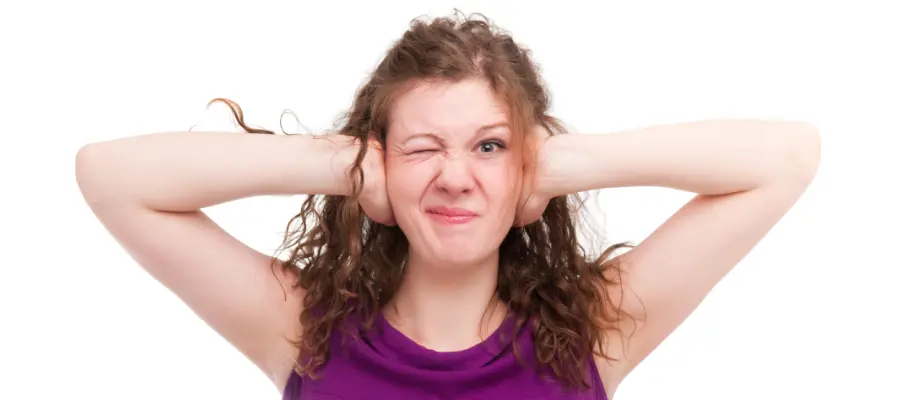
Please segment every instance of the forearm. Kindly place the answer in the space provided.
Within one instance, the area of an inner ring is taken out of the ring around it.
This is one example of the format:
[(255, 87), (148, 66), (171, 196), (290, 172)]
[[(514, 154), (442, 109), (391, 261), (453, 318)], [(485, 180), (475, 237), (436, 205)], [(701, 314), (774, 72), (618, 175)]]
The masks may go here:
[(588, 135), (572, 134), (553, 137), (545, 145), (551, 153), (560, 155), (551, 158), (544, 178), (549, 190), (555, 195), (609, 187), (649, 186), (667, 187), (702, 194), (723, 194), (743, 191), (781, 180), (807, 180), (813, 175), (818, 164), (819, 150), (818, 133), (809, 124), (755, 120), (707, 120), (687, 123), (660, 125), (602, 135)]
[(81, 149), (77, 155), (76, 172), (78, 183), (87, 201), (93, 205), (101, 204), (120, 205), (124, 203), (138, 203), (151, 209), (163, 211), (190, 211), (243, 198), (264, 195), (293, 194), (349, 194), (349, 184), (343, 172), (352, 160), (344, 149), (349, 147), (345, 137), (324, 139), (306, 135), (274, 135), (216, 132), (168, 132), (137, 136), (90, 144)]

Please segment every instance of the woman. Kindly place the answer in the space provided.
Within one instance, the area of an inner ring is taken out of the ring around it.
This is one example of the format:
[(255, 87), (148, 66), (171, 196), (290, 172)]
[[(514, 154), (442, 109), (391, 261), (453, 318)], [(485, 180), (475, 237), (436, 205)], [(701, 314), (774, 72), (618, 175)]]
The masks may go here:
[[(267, 374), (286, 399), (475, 398), (607, 399), (624, 378), (693, 311), (711, 289), (797, 201), (814, 176), (819, 162), (819, 137), (814, 127), (803, 123), (749, 120), (712, 120), (648, 127), (604, 135), (567, 134), (548, 113), (549, 97), (526, 51), (482, 19), (443, 19), (415, 23), (394, 46), (358, 93), (346, 120), (334, 136), (266, 135), (269, 131), (247, 128), (238, 105), (223, 99), (249, 134), (181, 132), (151, 134), (85, 145), (77, 155), (77, 178), (85, 199), (105, 226), (142, 266)], [(640, 244), (623, 253), (614, 245), (598, 257), (588, 257), (576, 241), (577, 192), (625, 186), (659, 186), (694, 192), (698, 195)], [(200, 210), (206, 207), (246, 197), (275, 194), (310, 194), (284, 243), (292, 255), (285, 261), (256, 252), (223, 231)]]

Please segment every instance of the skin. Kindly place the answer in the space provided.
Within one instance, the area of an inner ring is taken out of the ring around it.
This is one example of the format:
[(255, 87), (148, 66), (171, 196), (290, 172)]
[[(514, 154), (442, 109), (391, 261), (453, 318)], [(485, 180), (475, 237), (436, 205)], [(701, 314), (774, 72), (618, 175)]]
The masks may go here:
[[(509, 147), (512, 138), (503, 106), (484, 81), (471, 80), (456, 84), (421, 84), (401, 97), (394, 107), (386, 142), (386, 176), (387, 190), (397, 223), (411, 243), (403, 284), (387, 310), (386, 317), (411, 338), (426, 347), (438, 350), (462, 350), (481, 341), (485, 332), (496, 328), (499, 318), (487, 322), (487, 328), (479, 323), (497, 284), (499, 246), (513, 224), (520, 191), (518, 165)], [(448, 217), (442, 208), (460, 209), (455, 212), (474, 216)], [(501, 318), (503, 313), (492, 313)]]
[[(540, 140), (537, 148), (539, 164), (535, 175), (513, 180), (517, 166), (510, 154), (489, 143), (510, 139), (505, 128), (479, 129), (503, 121), (503, 108), (483, 81), (472, 80), (459, 83), (417, 87), (394, 104), (383, 166), (378, 156), (367, 157), (366, 168), (377, 178), (366, 184), (363, 209), (385, 222), (396, 221), (412, 243), (405, 281), (384, 314), (393, 325), (424, 346), (442, 351), (471, 347), (497, 326), (502, 312), (480, 324), (496, 281), (497, 245), (516, 218), (532, 221), (552, 196), (601, 188), (636, 186), (659, 186), (694, 192), (696, 196), (634, 249), (620, 256), (626, 262), (624, 310), (648, 317), (631, 336), (607, 339), (608, 353), (621, 361), (598, 363), (599, 372), (611, 397), (622, 380), (697, 307), (714, 285), (745, 256), (786, 213), (806, 189), (818, 169), (820, 145), (817, 129), (805, 123), (751, 120), (711, 120), (645, 127), (602, 135), (569, 134)], [(297, 352), (283, 337), (297, 337), (302, 291), (284, 300), (281, 285), (294, 279), (290, 271), (273, 280), (269, 267), (272, 258), (249, 248), (221, 229), (201, 211), (204, 207), (256, 195), (314, 193), (347, 194), (349, 186), (342, 173), (356, 149), (344, 140), (209, 132), (173, 132), (130, 137), (85, 145), (76, 156), (76, 177), (86, 201), (102, 223), (143, 268), (171, 290), (265, 373), (279, 389), (284, 388)], [(448, 224), (428, 212), (430, 207), (465, 207), (478, 215), (464, 224)], [(524, 196), (530, 200), (515, 211)]]

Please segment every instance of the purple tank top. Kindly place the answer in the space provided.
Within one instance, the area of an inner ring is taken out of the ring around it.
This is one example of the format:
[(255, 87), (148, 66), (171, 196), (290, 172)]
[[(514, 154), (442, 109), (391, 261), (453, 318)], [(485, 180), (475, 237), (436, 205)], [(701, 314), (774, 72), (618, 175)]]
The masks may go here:
[[(335, 329), (331, 339), (329, 361), (319, 370), (315, 381), (292, 372), (285, 388), (282, 400), (425, 399), (436, 399), (597, 400), (608, 400), (594, 361), (590, 360), (588, 381), (592, 387), (587, 391), (564, 390), (562, 384), (551, 379), (549, 372), (540, 375), (532, 368), (523, 366), (513, 353), (510, 339), (515, 328), (514, 319), (510, 318), (484, 342), (468, 349), (456, 352), (435, 352), (419, 345), (394, 328), (379, 314), (375, 324), (375, 330), (364, 332), (359, 322), (348, 322), (359, 334), (359, 339), (348, 338), (342, 342), (340, 330)], [(526, 361), (533, 359), (534, 346), (530, 326), (526, 323), (524, 328), (514, 336), (522, 359)]]

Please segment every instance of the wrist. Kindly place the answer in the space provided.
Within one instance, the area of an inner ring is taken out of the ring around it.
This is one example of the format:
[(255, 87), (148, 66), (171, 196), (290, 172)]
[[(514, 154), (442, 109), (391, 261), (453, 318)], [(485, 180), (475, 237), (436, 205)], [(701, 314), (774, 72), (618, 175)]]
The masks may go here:
[(584, 150), (579, 148), (577, 135), (571, 133), (549, 137), (543, 144), (537, 155), (537, 172), (535, 188), (536, 194), (546, 198), (550, 198), (567, 195), (579, 191), (574, 189), (575, 181), (582, 171), (578, 171), (579, 158)]
[(297, 137), (299, 147), (291, 152), (294, 159), (300, 161), (297, 172), (303, 182), (297, 184), (301, 184), (307, 189), (299, 193), (308, 194), (335, 195), (350, 195), (352, 186), (349, 172), (359, 148), (353, 144), (353, 138), (345, 135), (304, 135)]
[(360, 150), (360, 146), (356, 138), (345, 135), (332, 135), (325, 140), (328, 142), (326, 153), (331, 155), (331, 163), (336, 190), (334, 194), (344, 196), (351, 196), (353, 193), (353, 182), (354, 178), (351, 172), (351, 168), (355, 162)]
[[(357, 183), (358, 175), (354, 175), (351, 170), (359, 155), (362, 145), (357, 138), (345, 135), (334, 135), (327, 138), (327, 149), (322, 150), (326, 153), (331, 154), (331, 167), (336, 185), (335, 194), (345, 196), (352, 196), (354, 191), (354, 184)], [(369, 140), (365, 156), (360, 163), (360, 169), (364, 179), (362, 186), (357, 188), (360, 196), (365, 197), (381, 191), (384, 184), (383, 153), (375, 140)]]

